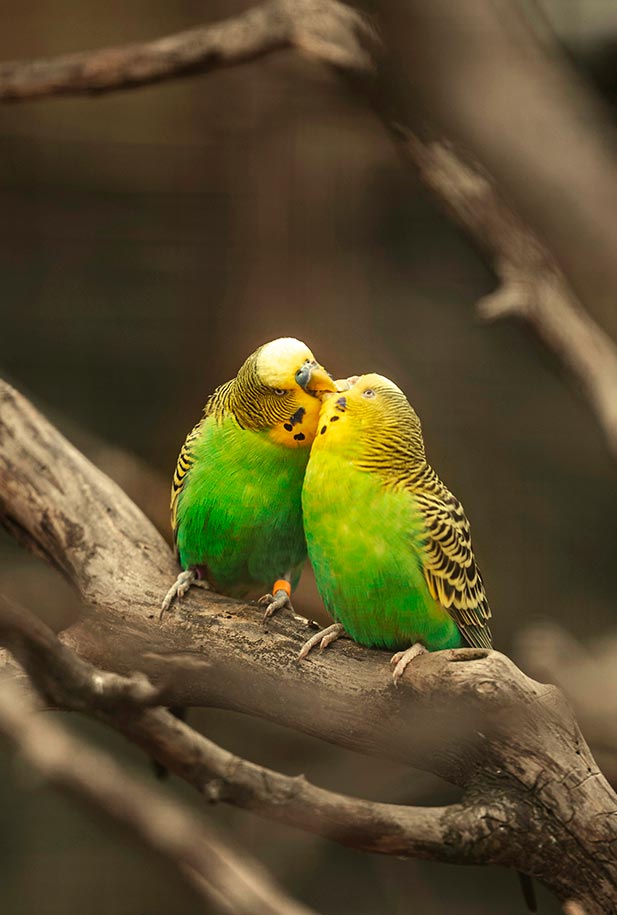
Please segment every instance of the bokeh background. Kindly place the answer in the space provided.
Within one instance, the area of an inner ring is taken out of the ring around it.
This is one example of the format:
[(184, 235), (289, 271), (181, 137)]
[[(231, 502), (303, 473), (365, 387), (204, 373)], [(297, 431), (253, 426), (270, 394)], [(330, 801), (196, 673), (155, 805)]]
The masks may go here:
[[(616, 471), (589, 410), (538, 343), (516, 324), (481, 325), (474, 317), (474, 302), (494, 287), (494, 278), (469, 242), (456, 231), (399, 159), (387, 135), (363, 100), (332, 73), (290, 52), (249, 65), (105, 97), (45, 101), (0, 107), (0, 370), (106, 470), (123, 482), (161, 528), (167, 528), (167, 487), (179, 446), (212, 388), (232, 375), (256, 345), (283, 334), (301, 337), (336, 376), (375, 370), (392, 377), (406, 392), (423, 420), (429, 458), (466, 507), (493, 609), (495, 645), (509, 653), (520, 631), (537, 619), (557, 620), (579, 639), (600, 638), (615, 627), (614, 548), (617, 525)], [(0, 754), (0, 909), (3, 915), (189, 913), (197, 910), (185, 890), (126, 839), (37, 783), (19, 762)], [(328, 915), (392, 913), (519, 913), (524, 908), (513, 873), (367, 857), (229, 808), (208, 812), (228, 834), (262, 858), (289, 891)], [(86, 5), (75, 0), (5, 0), (0, 13), (0, 59), (27, 58), (151, 38), (242, 10), (246, 3), (143, 0)], [(421, 773), (357, 756), (264, 723), (204, 710), (192, 719), (229, 749), (293, 774), (303, 772), (318, 784), (382, 800), (435, 804), (453, 797), (452, 789)], [(610, 0), (546, 0), (542, 9), (583, 76), (613, 102), (617, 75), (617, 6)], [(59, 627), (80, 611), (76, 600), (62, 580), (0, 535), (0, 588), (20, 598)], [(70, 720), (70, 725), (111, 748), (146, 779), (150, 777), (140, 755), (91, 724)], [(296, 601), (298, 611), (319, 617), (320, 609), (309, 580)], [(595, 315), (617, 339), (617, 311)], [(197, 807), (201, 802), (179, 783), (166, 787)], [(558, 913), (557, 903), (541, 892), (542, 913)]]

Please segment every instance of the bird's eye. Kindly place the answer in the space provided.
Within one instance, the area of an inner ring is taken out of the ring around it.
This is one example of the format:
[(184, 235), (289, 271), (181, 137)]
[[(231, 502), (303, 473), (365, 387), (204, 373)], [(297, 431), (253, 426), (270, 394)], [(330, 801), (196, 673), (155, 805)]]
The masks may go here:
[(364, 391), (363, 390), (362, 396), (368, 399), (372, 399), (376, 396), (376, 392), (372, 389), (369, 388)]
[(287, 394), (287, 390), (278, 388), (274, 389), (274, 394), (277, 396), (283, 396)]

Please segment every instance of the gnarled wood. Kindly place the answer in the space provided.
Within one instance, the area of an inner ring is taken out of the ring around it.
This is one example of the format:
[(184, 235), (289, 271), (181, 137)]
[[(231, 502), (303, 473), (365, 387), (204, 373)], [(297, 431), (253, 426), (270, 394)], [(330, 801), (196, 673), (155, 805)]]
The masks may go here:
[[(422, 656), (412, 667), (397, 690), (392, 686), (387, 655), (344, 642), (320, 656), (299, 664), (294, 657), (305, 635), (296, 622), (277, 617), (264, 633), (258, 608), (200, 592), (192, 593), (160, 624), (157, 619), (160, 599), (177, 568), (165, 542), (127, 497), (70, 445), (23, 397), (6, 384), (0, 386), (0, 518), (25, 545), (50, 559), (77, 586), (87, 605), (83, 620), (62, 635), (64, 643), (95, 664), (119, 673), (142, 671), (153, 681), (164, 703), (226, 707), (277, 722), (361, 752), (390, 757), (436, 773), (465, 789), (460, 816), (475, 808), (474, 830), (458, 829), (452, 860), (507, 864), (542, 879), (562, 899), (579, 901), (588, 913), (605, 912), (617, 906), (617, 798), (598, 769), (565, 700), (555, 688), (531, 681), (500, 653), (471, 649)], [(157, 744), (155, 733), (142, 732), (139, 742)]]

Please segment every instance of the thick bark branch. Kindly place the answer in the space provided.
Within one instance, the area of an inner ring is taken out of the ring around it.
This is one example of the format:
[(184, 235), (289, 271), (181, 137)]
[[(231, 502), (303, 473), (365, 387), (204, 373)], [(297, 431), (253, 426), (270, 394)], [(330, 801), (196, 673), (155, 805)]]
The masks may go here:
[[(98, 666), (124, 674), (139, 670), (147, 675), (166, 704), (218, 706), (260, 716), (359, 751), (394, 758), (437, 774), (465, 788), (461, 828), (441, 817), (440, 825), (452, 827), (459, 853), (460, 859), (504, 863), (539, 877), (563, 899), (578, 898), (591, 914), (616, 906), (617, 868), (612, 843), (617, 842), (617, 797), (601, 775), (565, 702), (555, 689), (530, 681), (502, 654), (472, 649), (428, 655), (418, 660), (397, 690), (392, 685), (387, 656), (349, 643), (338, 644), (318, 658), (299, 664), (294, 657), (305, 635), (292, 620), (275, 619), (270, 632), (263, 632), (259, 610), (212, 594), (192, 593), (160, 624), (157, 620), (159, 602), (177, 568), (162, 538), (121, 491), (90, 464), (14, 390), (4, 383), (0, 388), (0, 517), (25, 544), (46, 556), (74, 582), (88, 606), (83, 620), (62, 635), (63, 643)], [(165, 711), (136, 712), (127, 733), (187, 778), (172, 751), (173, 743), (184, 739), (189, 760), (192, 736), (179, 725), (157, 720)], [(212, 757), (197, 779), (202, 785), (227, 766), (228, 759)], [(428, 850), (436, 820), (413, 822)], [(299, 821), (306, 813), (290, 804), (291, 815)], [(268, 803), (247, 792), (251, 804)], [(477, 830), (467, 833), (469, 814)], [(322, 797), (323, 810), (328, 810), (329, 797)]]
[[(106, 753), (93, 749), (70, 734), (58, 723), (42, 717), (15, 687), (4, 682), (0, 687), (0, 734), (36, 772), (52, 785), (123, 828), (181, 876), (209, 911), (212, 906), (225, 915), (310, 915), (312, 911), (285, 896), (256, 863), (243, 852), (241, 860), (215, 832), (177, 802), (132, 777)], [(79, 679), (85, 663), (68, 652), (49, 633), (43, 647), (40, 623), (29, 656), (31, 669), (49, 668), (47, 672), (53, 680), (68, 673)], [(97, 694), (106, 696), (106, 706), (117, 702), (119, 677), (110, 682), (104, 672), (93, 672), (93, 689), (89, 691), (74, 678), (67, 688), (79, 709), (84, 710)], [(134, 707), (133, 682), (127, 680), (124, 685)], [(4, 635), (13, 627), (6, 619), (6, 608), (3, 604)], [(96, 687), (97, 676), (106, 684), (100, 691)], [(29, 641), (22, 628), (21, 641)]]
[[(512, 315), (523, 321), (555, 356), (581, 388), (601, 428), (612, 456), (617, 457), (617, 346), (587, 312), (573, 290), (566, 263), (560, 270), (551, 252), (502, 199), (489, 175), (464, 160), (445, 142), (423, 142), (398, 122), (407, 116), (399, 111), (393, 114), (388, 100), (381, 97), (376, 106), (404, 155), (442, 205), (486, 253), (501, 283), (497, 290), (478, 304), (483, 317), (493, 319)], [(0, 100), (23, 100), (57, 95), (112, 91), (237, 64), (286, 48), (295, 49), (354, 78), (373, 99), (381, 49), (380, 40), (368, 21), (352, 8), (332, 0), (270, 0), (234, 18), (150, 42), (35, 61), (10, 62), (0, 65)]]
[(146, 709), (156, 692), (144, 677), (113, 675), (88, 663), (71, 651), (35, 615), (0, 596), (0, 642), (17, 658), (42, 698), (57, 708), (91, 714), (114, 728), (193, 786), (210, 802), (224, 802), (257, 812), (267, 818), (309, 831), (359, 850), (453, 862), (477, 863), (476, 848), (480, 848), (479, 840), (486, 840), (490, 806), (457, 804), (442, 808), (420, 808), (372, 802), (327, 791), (311, 785), (303, 776), (291, 777), (241, 759), (204, 737), (164, 709)]

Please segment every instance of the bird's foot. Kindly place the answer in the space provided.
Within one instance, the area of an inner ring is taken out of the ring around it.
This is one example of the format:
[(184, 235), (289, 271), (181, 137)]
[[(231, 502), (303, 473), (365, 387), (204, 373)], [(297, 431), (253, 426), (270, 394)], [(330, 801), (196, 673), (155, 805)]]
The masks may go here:
[(391, 658), (390, 663), (394, 668), (392, 675), (393, 682), (395, 686), (397, 685), (410, 662), (420, 655), (428, 652), (424, 645), (419, 642), (415, 642), (409, 649), (395, 653)]
[(295, 612), (291, 602), (291, 585), (285, 580), (282, 579), (275, 582), (271, 593), (263, 595), (257, 602), (261, 605), (267, 605), (264, 615), (263, 621), (264, 625), (274, 613), (282, 609), (289, 609), (295, 617)]
[(323, 650), (337, 639), (346, 635), (344, 628), (340, 623), (336, 623), (318, 632), (306, 641), (302, 647), (298, 655), (298, 660), (304, 659), (315, 646), (319, 644), (320, 651)]
[(207, 581), (200, 579), (199, 573), (194, 569), (188, 569), (181, 572), (166, 594), (162, 602), (159, 617), (161, 619), (175, 598), (181, 598), (187, 593), (191, 586), (197, 586), (209, 590), (209, 585)]

